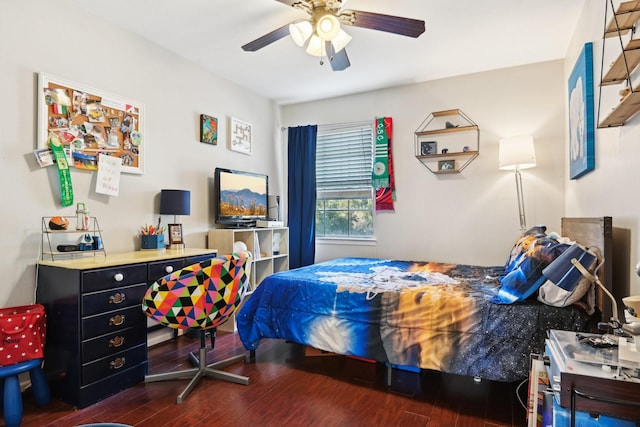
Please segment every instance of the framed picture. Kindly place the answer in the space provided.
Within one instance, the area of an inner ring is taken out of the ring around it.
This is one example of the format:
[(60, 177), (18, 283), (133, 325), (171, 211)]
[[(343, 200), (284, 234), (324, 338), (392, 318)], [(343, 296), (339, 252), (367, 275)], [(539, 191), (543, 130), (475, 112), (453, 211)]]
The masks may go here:
[(592, 43), (586, 43), (573, 69), (568, 81), (569, 97), (569, 140), (570, 162), (570, 179), (577, 179), (595, 168), (595, 151), (594, 92)]
[(248, 123), (235, 118), (231, 118), (230, 133), (230, 150), (250, 155), (252, 154), (253, 141), (252, 136), (252, 125)]
[(451, 171), (455, 170), (455, 160), (442, 160), (438, 161), (438, 171)]
[(420, 150), (420, 155), (424, 156), (427, 155), (433, 155), (437, 154), (437, 142), (433, 141), (422, 141), (420, 146), (421, 152)]
[(58, 140), (69, 153), (69, 164), (79, 169), (98, 170), (98, 153), (106, 154), (122, 159), (122, 173), (144, 174), (144, 154), (145, 150), (143, 126), (144, 120), (144, 104), (71, 81), (40, 72), (38, 80), (38, 110), (37, 149), (49, 149), (49, 140)]
[(217, 145), (218, 137), (218, 123), (217, 118), (203, 114), (200, 114), (200, 142), (215, 145)]
[(176, 244), (183, 244), (182, 225), (183, 224), (169, 224), (168, 226), (169, 240), (169, 244), (173, 245)]

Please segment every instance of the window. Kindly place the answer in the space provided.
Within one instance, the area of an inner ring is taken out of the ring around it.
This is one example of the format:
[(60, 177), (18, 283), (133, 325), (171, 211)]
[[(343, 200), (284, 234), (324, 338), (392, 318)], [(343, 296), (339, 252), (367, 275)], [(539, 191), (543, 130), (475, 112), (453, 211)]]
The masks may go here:
[(316, 157), (316, 180), (317, 192), (316, 215), (316, 238), (374, 238), (373, 216), (374, 204), (371, 178), (372, 168), (374, 133), (374, 125), (373, 121), (336, 125), (318, 126)]

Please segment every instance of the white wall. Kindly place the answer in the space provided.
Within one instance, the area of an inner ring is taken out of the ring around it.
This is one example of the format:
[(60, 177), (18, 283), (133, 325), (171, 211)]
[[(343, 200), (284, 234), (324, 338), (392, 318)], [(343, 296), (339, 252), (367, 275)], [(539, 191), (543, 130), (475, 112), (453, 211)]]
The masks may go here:
[[(497, 170), (499, 138), (527, 134), (534, 135), (538, 167), (522, 171), (528, 225), (544, 223), (552, 230), (558, 230), (564, 212), (565, 162), (565, 87), (562, 60), (475, 74), (326, 100), (283, 107), (282, 119), (285, 126), (338, 123), (373, 119), (377, 116), (393, 117), (393, 150), (397, 197), (394, 213), (376, 214), (376, 242), (375, 246), (317, 245), (317, 261), (347, 254), (490, 265), (502, 265), (520, 231), (513, 173)], [(467, 115), (480, 127), (480, 156), (458, 175), (434, 175), (414, 157), (414, 132), (430, 112), (458, 108)]]
[[(16, 2), (2, 0), (0, 4), (0, 150), (0, 177), (3, 197), (1, 214), (0, 265), (4, 277), (0, 286), (0, 306), (32, 303), (35, 283), (35, 264), (40, 256), (41, 216), (74, 215), (75, 208), (61, 208), (57, 173), (53, 167), (40, 169), (32, 152), (36, 148), (37, 72), (44, 72), (144, 103), (146, 108), (144, 131), (146, 170), (144, 175), (122, 174), (119, 197), (101, 196), (94, 191), (95, 181), (93, 173), (71, 169), (75, 202), (85, 202), (102, 227), (105, 246), (108, 252), (138, 249), (137, 231), (142, 224), (156, 222), (158, 217), (157, 196), (162, 188), (186, 189), (192, 191), (191, 216), (181, 217), (187, 246), (204, 249), (206, 232), (213, 224), (209, 199), (209, 181), (217, 165), (269, 174), (275, 184), (282, 181), (273, 148), (277, 108), (269, 101), (225, 80), (221, 79), (130, 33), (125, 32), (71, 7), (67, 1), (27, 0)], [(227, 121), (232, 116), (254, 124), (255, 141), (253, 157), (228, 150)], [(217, 146), (199, 143), (199, 116), (202, 112), (219, 118), (220, 141)]]
[[(567, 216), (612, 216), (614, 226), (630, 231), (631, 245), (628, 259), (608, 260), (612, 262), (621, 263), (627, 268), (625, 280), (629, 279), (629, 294), (640, 294), (640, 280), (634, 272), (635, 266), (639, 259), (640, 243), (638, 236), (640, 228), (640, 204), (638, 197), (637, 185), (640, 180), (640, 168), (638, 164), (640, 157), (640, 115), (636, 115), (623, 126), (609, 129), (595, 129), (595, 170), (576, 180), (566, 180), (565, 210)], [(564, 73), (567, 80), (583, 47), (585, 42), (593, 42), (596, 116), (598, 112), (599, 81), (601, 77), (602, 41), (604, 16), (605, 10), (599, 2), (587, 2), (568, 52)], [(600, 121), (605, 118), (618, 98), (618, 91), (621, 87), (612, 86), (603, 89), (600, 113)], [(619, 39), (612, 39), (606, 44), (604, 68), (610, 63), (608, 58), (617, 56), (619, 49), (615, 51)], [(611, 10), (606, 17), (611, 18)], [(566, 166), (568, 172), (568, 154)], [(564, 138), (568, 140), (568, 132)]]

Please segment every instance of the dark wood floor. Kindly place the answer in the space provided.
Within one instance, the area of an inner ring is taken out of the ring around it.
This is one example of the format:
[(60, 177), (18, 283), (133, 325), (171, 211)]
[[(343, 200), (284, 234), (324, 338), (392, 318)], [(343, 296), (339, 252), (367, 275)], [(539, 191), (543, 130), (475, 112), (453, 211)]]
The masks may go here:
[[(82, 410), (78, 410), (56, 399), (46, 408), (37, 408), (28, 389), (24, 394), (24, 415), (22, 427), (63, 427), (95, 422), (112, 422), (143, 426), (318, 426), (525, 426), (525, 411), (520, 405), (516, 396), (516, 384), (483, 381), (478, 383), (469, 378), (430, 372), (416, 373), (394, 370), (392, 390), (385, 386), (385, 368), (381, 365), (335, 355), (307, 356), (301, 347), (278, 340), (264, 340), (260, 347), (254, 364), (239, 363), (225, 369), (252, 378), (248, 387), (205, 378), (181, 405), (176, 404), (176, 396), (186, 384), (186, 380), (165, 381), (138, 385)], [(149, 372), (154, 373), (189, 367), (187, 353), (198, 348), (199, 340), (183, 336), (177, 340), (163, 343), (149, 350)], [(209, 362), (244, 352), (236, 335), (219, 333), (215, 350), (209, 352)]]

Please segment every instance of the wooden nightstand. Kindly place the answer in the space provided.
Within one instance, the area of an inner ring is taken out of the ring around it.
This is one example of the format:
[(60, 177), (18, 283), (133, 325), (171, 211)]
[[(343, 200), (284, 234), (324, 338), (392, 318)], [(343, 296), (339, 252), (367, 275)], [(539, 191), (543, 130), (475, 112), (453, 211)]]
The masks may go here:
[[(617, 418), (640, 421), (640, 379), (639, 374), (640, 362), (632, 360), (618, 360), (618, 347), (604, 348), (596, 348), (581, 342), (579, 337), (596, 335), (590, 334), (578, 334), (574, 332), (551, 330), (547, 339), (545, 354), (549, 358), (548, 371), (555, 399), (561, 407), (571, 409), (571, 424), (575, 426), (576, 412), (585, 412), (591, 414), (600, 414)], [(635, 343), (621, 341), (620, 346), (626, 345), (635, 347)]]

